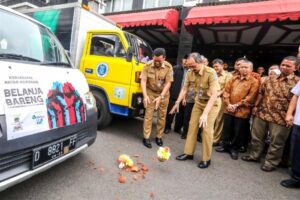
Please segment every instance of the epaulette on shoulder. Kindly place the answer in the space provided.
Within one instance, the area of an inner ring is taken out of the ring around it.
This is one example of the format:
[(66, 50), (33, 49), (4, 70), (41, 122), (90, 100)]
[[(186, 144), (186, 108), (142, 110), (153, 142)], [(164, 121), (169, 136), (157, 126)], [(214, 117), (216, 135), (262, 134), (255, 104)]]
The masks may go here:
[(206, 66), (205, 67), (205, 71), (210, 73), (215, 74), (216, 72), (213, 68)]
[(151, 65), (153, 62), (153, 60), (151, 60), (149, 61), (144, 65)]
[(167, 67), (172, 68), (172, 66), (169, 62), (165, 61), (164, 60), (164, 65)]

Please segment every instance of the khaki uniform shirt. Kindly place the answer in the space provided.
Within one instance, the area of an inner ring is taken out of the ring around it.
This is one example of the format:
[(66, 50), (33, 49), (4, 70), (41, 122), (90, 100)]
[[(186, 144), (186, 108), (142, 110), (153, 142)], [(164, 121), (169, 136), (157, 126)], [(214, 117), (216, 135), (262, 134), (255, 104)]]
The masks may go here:
[[(189, 85), (186, 95), (186, 102), (189, 103), (194, 103), (195, 101), (196, 90), (195, 89), (195, 85)], [(189, 69), (187, 72), (186, 76), (187, 76), (188, 73), (191, 73), (192, 70)], [(185, 76), (185, 78), (184, 83), (186, 79), (186, 78)]]
[[(241, 118), (246, 118), (250, 115), (251, 111), (251, 107), (253, 106), (257, 96), (259, 88), (259, 81), (251, 75), (245, 78), (240, 76), (235, 76), (231, 79), (229, 80), (228, 84), (226, 84), (224, 93), (223, 94), (223, 98), (225, 106), (224, 114), (225, 113)], [(226, 108), (229, 104), (235, 104), (237, 103), (241, 104), (240, 105), (234, 113), (228, 112)]]
[(166, 83), (171, 82), (173, 82), (173, 69), (171, 64), (166, 61), (165, 60), (161, 67), (155, 67), (153, 61), (151, 61), (146, 64), (145, 65), (142, 71), (141, 78), (142, 80), (146, 80), (147, 81), (146, 85), (147, 91), (151, 90), (149, 91), (156, 93), (161, 93)]
[(192, 90), (193, 87), (195, 92), (195, 94), (194, 92), (195, 100), (196, 101), (206, 104), (211, 96), (213, 90), (215, 89), (219, 91), (220, 87), (218, 82), (218, 78), (217, 74), (214, 69), (204, 65), (203, 64), (199, 72), (197, 73), (192, 70), (189, 70), (186, 76), (185, 82), (183, 87), (184, 87), (188, 90), (186, 91)]
[(292, 74), (286, 77), (281, 76), (276, 79), (268, 79), (261, 85), (259, 93), (263, 96), (262, 101), (257, 110), (256, 116), (263, 120), (277, 124), (285, 126), (286, 124), (285, 119), (286, 113), (288, 109), (289, 104), (293, 95), (290, 90), (296, 85), (300, 78)]
[(228, 72), (224, 71), (220, 74), (218, 74), (218, 79), (220, 87), (221, 92), (225, 87), (226, 83), (232, 78), (232, 74)]

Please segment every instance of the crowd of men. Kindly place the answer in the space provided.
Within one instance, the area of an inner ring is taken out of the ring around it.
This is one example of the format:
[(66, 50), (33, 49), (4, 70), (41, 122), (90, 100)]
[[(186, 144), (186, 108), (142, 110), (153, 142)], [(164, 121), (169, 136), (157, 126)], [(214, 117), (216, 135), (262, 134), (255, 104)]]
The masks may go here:
[[(291, 152), (292, 178), (281, 182), (282, 186), (291, 188), (300, 187), (300, 100), (300, 78), (294, 74), (299, 69), (300, 63), (299, 58), (292, 56), (284, 57), (280, 65), (273, 65), (269, 68), (268, 76), (262, 77), (265, 68), (258, 67), (257, 73), (253, 71), (253, 63), (246, 58), (240, 58), (236, 60), (233, 72), (227, 72), (224, 68), (224, 62), (220, 59), (212, 60), (212, 67), (208, 67), (208, 59), (196, 52), (184, 57), (181, 64), (173, 68), (171, 64), (166, 61), (166, 53), (164, 49), (156, 48), (153, 54), (153, 59), (144, 66), (141, 77), (141, 85), (143, 93), (143, 101), (145, 109), (143, 144), (148, 148), (152, 147), (150, 139), (152, 125), (153, 113), (157, 110), (157, 128), (155, 141), (158, 146), (163, 146), (162, 136), (170, 132), (172, 123), (175, 116), (174, 131), (180, 133), (182, 139), (186, 139), (183, 153), (175, 158), (180, 161), (193, 160), (197, 140), (202, 140), (201, 160), (197, 167), (204, 169), (210, 166), (213, 146), (217, 146), (216, 151), (222, 153), (228, 153), (233, 160), (238, 160), (240, 152), (249, 152), (240, 158), (245, 162), (260, 162), (264, 151), (267, 147), (266, 155), (261, 166), (262, 171), (270, 172), (276, 169), (281, 161), (285, 146), (291, 133)], [(270, 144), (265, 143), (267, 137)]]

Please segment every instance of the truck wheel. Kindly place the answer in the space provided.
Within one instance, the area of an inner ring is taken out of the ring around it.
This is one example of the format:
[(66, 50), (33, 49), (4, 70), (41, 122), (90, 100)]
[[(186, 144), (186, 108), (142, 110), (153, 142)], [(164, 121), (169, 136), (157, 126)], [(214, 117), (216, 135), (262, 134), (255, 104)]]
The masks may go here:
[(102, 129), (109, 125), (112, 119), (112, 115), (110, 112), (106, 98), (103, 94), (97, 91), (92, 91), (93, 94), (96, 100), (97, 111), (97, 115), (98, 129)]

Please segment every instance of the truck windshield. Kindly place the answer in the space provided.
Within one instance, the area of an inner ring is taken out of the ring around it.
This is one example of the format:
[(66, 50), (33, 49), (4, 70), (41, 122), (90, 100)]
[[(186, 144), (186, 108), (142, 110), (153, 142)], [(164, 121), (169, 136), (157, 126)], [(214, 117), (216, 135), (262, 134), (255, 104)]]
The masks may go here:
[(129, 45), (134, 47), (135, 48), (137, 53), (136, 54), (136, 58), (140, 61), (138, 62), (146, 63), (151, 60), (152, 56), (152, 49), (145, 41), (138, 37), (134, 35), (129, 33), (125, 33), (125, 35)]
[(0, 60), (19, 60), (41, 64), (52, 65), (56, 66), (60, 65), (64, 66), (71, 67), (71, 65), (62, 46), (60, 44), (56, 38), (47, 28), (40, 25), (26, 18), (24, 18), (16, 14), (0, 9), (0, 23), (3, 28), (0, 29)]

